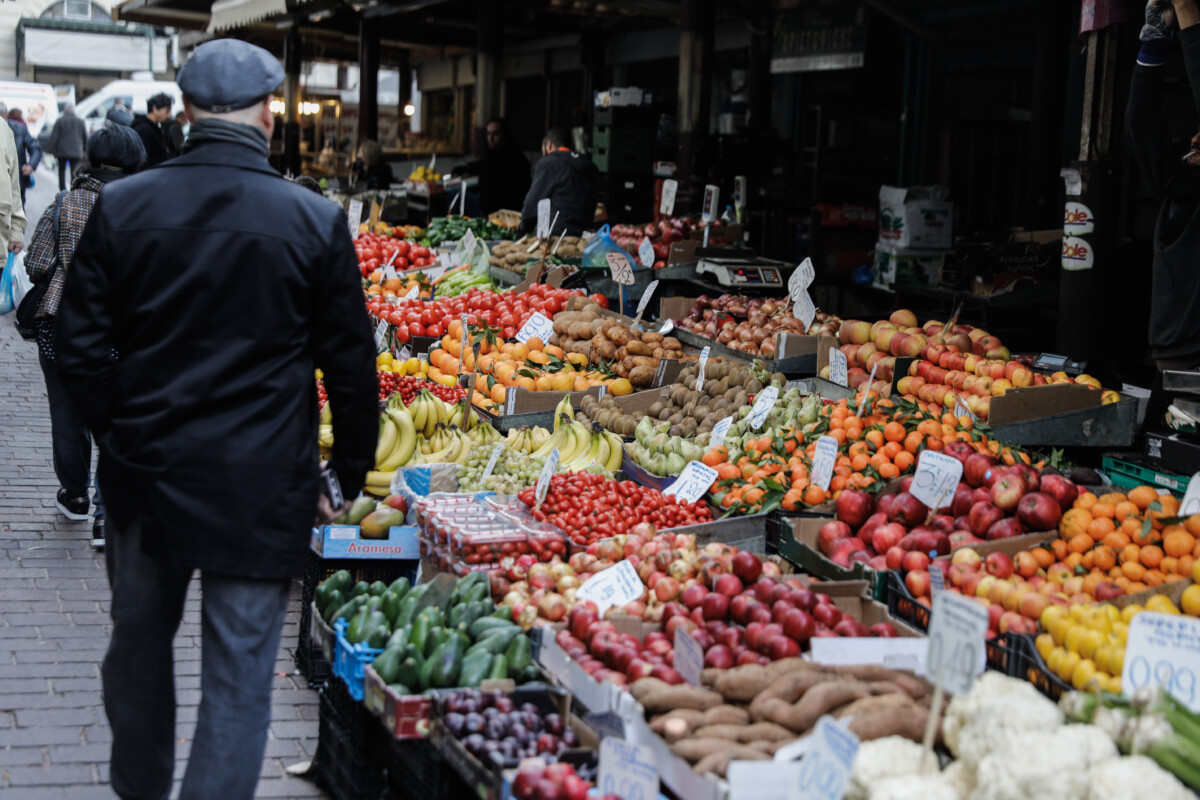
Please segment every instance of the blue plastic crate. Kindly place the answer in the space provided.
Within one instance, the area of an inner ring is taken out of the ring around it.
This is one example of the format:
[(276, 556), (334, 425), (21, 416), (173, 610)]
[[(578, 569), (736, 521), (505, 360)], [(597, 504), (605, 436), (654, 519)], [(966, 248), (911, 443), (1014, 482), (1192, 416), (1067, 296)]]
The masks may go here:
[(364, 681), (365, 667), (373, 661), (384, 650), (369, 647), (361, 643), (352, 645), (345, 637), (345, 631), (348, 624), (343, 618), (336, 621), (336, 640), (332, 667), (334, 675), (342, 679), (352, 697), (357, 701), (362, 701), (364, 696)]

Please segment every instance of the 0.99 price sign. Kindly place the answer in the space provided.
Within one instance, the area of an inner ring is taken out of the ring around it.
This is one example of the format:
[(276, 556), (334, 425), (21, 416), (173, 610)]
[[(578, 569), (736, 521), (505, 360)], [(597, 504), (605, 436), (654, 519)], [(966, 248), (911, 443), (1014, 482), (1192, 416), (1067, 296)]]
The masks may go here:
[(811, 737), (812, 743), (800, 762), (798, 779), (786, 795), (790, 800), (841, 800), (848, 782), (859, 743), (855, 735), (839, 725), (827, 714), (819, 719)]
[(598, 789), (601, 795), (613, 795), (625, 800), (656, 800), (659, 789), (659, 779), (655, 754), (649, 747), (607, 736), (601, 740), (597, 778)]
[(933, 594), (933, 606), (930, 619), (928, 653), (926, 661), (926, 676), (952, 694), (964, 694), (970, 691), (976, 677), (985, 667), (985, 640), (988, 623), (988, 612), (986, 608), (960, 595), (942, 591)]
[(1200, 693), (1197, 689), (1197, 677), (1200, 673), (1200, 619), (1152, 612), (1141, 612), (1132, 619), (1128, 630), (1125, 660), (1121, 678), (1122, 692), (1129, 697), (1142, 688), (1159, 686), (1194, 712), (1200, 711)]

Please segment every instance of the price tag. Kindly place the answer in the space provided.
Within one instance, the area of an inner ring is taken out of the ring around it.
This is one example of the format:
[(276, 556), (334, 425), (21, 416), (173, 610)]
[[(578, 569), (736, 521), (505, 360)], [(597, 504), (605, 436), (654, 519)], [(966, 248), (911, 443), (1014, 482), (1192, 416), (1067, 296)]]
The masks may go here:
[(801, 761), (797, 781), (788, 788), (787, 800), (841, 800), (851, 773), (854, 759), (859, 745), (858, 739), (853, 733), (837, 724), (831, 716), (825, 715), (820, 718), (812, 735), (813, 742)]
[(465, 216), (465, 197), (467, 192), (465, 186), (461, 186), (459, 192), (458, 199), (459, 201), (458, 216)]
[(778, 397), (778, 388), (772, 385), (767, 387), (760, 392), (753, 405), (748, 419), (752, 430), (759, 430), (765, 422)]
[(492, 454), (489, 459), (482, 474), (480, 481), (481, 486), (485, 485), (487, 480), (491, 475), (505, 446), (504, 442), (498, 442), (494, 447)]
[[(961, 397), (956, 397), (954, 414), (957, 416), (965, 416), (970, 418), (972, 422), (975, 422), (977, 418), (975, 416), (965, 404)], [(1198, 498), (1198, 507), (1200, 507), (1200, 498)]]
[(806, 258), (793, 272), (789, 279), (788, 283), (789, 293), (793, 301), (799, 301), (801, 293), (810, 286), (815, 278), (815, 271), (810, 258)]
[[(791, 743), (776, 751), (776, 761), (745, 761), (735, 760), (730, 762), (726, 772), (726, 779), (729, 785), (728, 797), (738, 800), (784, 800), (790, 788), (797, 782), (801, 764), (793, 759), (780, 760), (778, 755), (796, 743)], [(796, 742), (808, 741), (803, 739)]]
[(524, 344), (532, 337), (538, 337), (544, 344), (548, 342), (550, 336), (553, 332), (553, 325), (550, 319), (538, 312), (534, 312), (526, 323), (520, 328), (515, 337), (518, 342)]
[(597, 573), (578, 588), (577, 595), (578, 600), (593, 602), (596, 606), (601, 618), (610, 607), (623, 606), (642, 597), (646, 590), (634, 567), (627, 561), (622, 561), (616, 565)]
[(720, 190), (718, 186), (714, 185), (706, 185), (702, 210), (702, 220), (706, 226), (711, 224), (717, 217), (717, 207), (719, 202)]
[(920, 454), (915, 475), (909, 492), (929, 508), (934, 509), (941, 507), (950, 499), (962, 475), (963, 463), (957, 459), (934, 450), (925, 450)]
[(1200, 513), (1200, 471), (1192, 476), (1179, 509), (1179, 516), (1189, 516), (1195, 513)]
[(988, 609), (969, 599), (953, 592), (942, 591), (934, 594), (928, 637), (929, 641), (926, 671), (927, 676), (936, 683), (940, 683), (947, 692), (957, 695), (969, 692), (977, 675), (984, 670), (986, 657), (984, 645), (988, 622)]
[(549, 198), (544, 198), (537, 203), (537, 213), (536, 236), (540, 239), (548, 239), (551, 233), (551, 202)]
[(836, 348), (831, 348), (829, 352), (830, 381), (844, 387), (848, 387), (848, 363), (847, 356), (841, 351)]
[(802, 322), (806, 334), (812, 325), (816, 315), (816, 308), (807, 290), (803, 289), (800, 293), (800, 297), (794, 306), (793, 315)]
[(1121, 678), (1122, 691), (1127, 697), (1147, 686), (1159, 686), (1194, 712), (1200, 711), (1200, 693), (1197, 686), (1197, 677), (1200, 673), (1200, 619), (1154, 612), (1143, 612), (1136, 615), (1129, 624), (1125, 660)]
[(626, 286), (631, 285), (635, 282), (633, 270), (628, 258), (623, 252), (608, 252), (606, 257), (610, 270), (612, 279), (615, 283)]
[(659, 792), (659, 779), (655, 752), (649, 747), (606, 735), (600, 742), (597, 782), (600, 794), (611, 795), (627, 800), (655, 800)]
[(652, 295), (657, 287), (659, 282), (658, 279), (650, 282), (638, 303), (635, 320), (635, 324), (640, 321)]
[(560, 454), (558, 448), (554, 448), (549, 455), (541, 471), (536, 487), (536, 505), (539, 510), (548, 491), (551, 478), (557, 470), (560, 459)]
[(710, 434), (709, 441), (709, 447), (714, 448), (722, 445), (733, 421), (733, 417), (729, 416), (717, 422), (714, 426)]
[(566, 234), (566, 230), (564, 227), (564, 230), (557, 239), (555, 244), (551, 251), (551, 255), (555, 256)]
[(397, 278), (398, 274), (394, 267), (390, 262), (383, 268), (383, 274), (384, 280), (388, 280)]
[(937, 565), (931, 565), (929, 569), (931, 591), (935, 592), (945, 590), (945, 585), (944, 575), (941, 567)]
[(418, 299), (419, 295), (420, 289), (419, 285), (414, 285), (406, 294), (404, 298), (405, 301)]
[(464, 313), (460, 317), (461, 332), (460, 351), (459, 359), (461, 363), (464, 358), (468, 348), (469, 332), (468, 315)]
[(404, 345), (400, 350), (398, 356), (400, 359), (406, 361), (411, 358), (411, 351), (408, 345)]
[(653, 266), (655, 259), (655, 255), (652, 243), (648, 237), (643, 237), (642, 241), (638, 249), (639, 260), (644, 267), (649, 268)]
[(674, 639), (674, 668), (687, 682), (697, 686), (701, 685), (701, 676), (703, 668), (704, 654), (702, 647), (690, 634), (683, 625), (676, 628)]
[(465, 254), (465, 259), (464, 263), (470, 263), (473, 259), (475, 251), (477, 247), (477, 239), (472, 230), (467, 229), (461, 241), (461, 245)]
[(386, 320), (381, 320), (376, 327), (374, 334), (374, 338), (377, 349), (381, 347), (387, 334), (388, 324)]
[(352, 199), (349, 203), (347, 214), (348, 214), (348, 226), (350, 235), (353, 240), (357, 240), (359, 234), (363, 205), (361, 200), (356, 199)]
[(673, 330), (674, 326), (673, 320), (667, 319), (664, 323), (662, 327), (659, 332), (665, 336)]
[(831, 436), (822, 436), (817, 440), (812, 467), (812, 482), (827, 491), (832, 478), (838, 452), (838, 441)]
[(856, 410), (856, 413), (861, 413), (863, 407), (867, 401), (868, 395), (874, 382), (876, 372), (878, 365), (878, 360), (872, 367), (871, 371), (868, 376), (868, 380), (863, 385), (863, 393), (862, 398), (858, 403)]
[(673, 213), (678, 186), (677, 180), (671, 179), (666, 179), (663, 184), (659, 209), (660, 213), (668, 217), (673, 215)]
[(437, 154), (433, 153), (430, 158), (429, 167), (430, 170), (434, 170), (436, 165)]
[(698, 461), (691, 461), (685, 467), (683, 471), (674, 482), (663, 490), (663, 495), (673, 495), (679, 500), (686, 503), (692, 503), (702, 498), (715, 481), (717, 477), (717, 470)]
[[(386, 263), (384, 267), (392, 267), (399, 255), (399, 248), (393, 250)], [(395, 275), (394, 268), (392, 274)], [(386, 275), (386, 269), (385, 272)]]
[(705, 375), (706, 365), (710, 351), (710, 347), (706, 346), (702, 350), (698, 360), (698, 366), (697, 377), (695, 385), (695, 391), (699, 392), (703, 391), (705, 380)]

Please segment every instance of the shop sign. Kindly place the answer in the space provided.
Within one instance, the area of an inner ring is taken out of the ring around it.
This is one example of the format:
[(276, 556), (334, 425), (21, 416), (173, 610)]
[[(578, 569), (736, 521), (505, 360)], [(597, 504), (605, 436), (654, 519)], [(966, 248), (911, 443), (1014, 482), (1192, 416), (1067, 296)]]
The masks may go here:
[(848, 3), (843, 0), (799, 0), (793, 7), (780, 12), (775, 20), (770, 71), (775, 74), (850, 69), (863, 67), (867, 40), (867, 9), (863, 3)]

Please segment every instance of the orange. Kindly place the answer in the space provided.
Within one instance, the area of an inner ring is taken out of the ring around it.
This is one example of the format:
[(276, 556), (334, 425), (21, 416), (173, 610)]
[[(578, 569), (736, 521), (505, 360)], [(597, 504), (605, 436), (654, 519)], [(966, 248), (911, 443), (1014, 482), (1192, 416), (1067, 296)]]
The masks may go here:
[(503, 384), (498, 382), (492, 386), (490, 393), (490, 397), (492, 401), (498, 404), (506, 403), (506, 393), (507, 387)]
[(1148, 506), (1159, 498), (1158, 492), (1153, 486), (1143, 485), (1133, 489), (1128, 492), (1128, 497), (1129, 501), (1135, 504), (1139, 510), (1146, 510)]
[(530, 351), (543, 351), (545, 348), (544, 342), (538, 337), (534, 336), (528, 339), (525, 343), (526, 348)]
[(1116, 554), (1112, 547), (1101, 545), (1094, 550), (1094, 564), (1097, 568), (1106, 572), (1116, 565)]
[(1162, 560), (1159, 568), (1163, 573), (1170, 574), (1174, 574), (1178, 572), (1178, 559), (1170, 556), (1165, 556)]
[(1073, 505), (1073, 507), (1088, 510), (1097, 502), (1097, 496), (1090, 492), (1085, 492), (1080, 494)]
[(1190, 554), (1194, 548), (1196, 541), (1195, 537), (1182, 526), (1178, 525), (1172, 525), (1165, 528), (1163, 532), (1163, 546), (1165, 553), (1169, 556), (1178, 557)]
[(1194, 566), (1197, 562), (1194, 556), (1190, 555), (1183, 555), (1178, 560), (1178, 565), (1175, 571), (1181, 576), (1191, 576), (1195, 567)]
[(890, 462), (883, 462), (877, 469), (881, 477), (888, 480), (899, 476), (900, 472), (899, 468), (894, 464)]
[(549, 391), (554, 388), (553, 384), (556, 376), (552, 376), (548, 374), (544, 374), (535, 379), (535, 387), (537, 391)]
[(894, 456), (893, 461), (898, 470), (902, 473), (906, 472), (912, 467), (915, 462), (915, 458), (913, 454), (906, 450), (900, 452)]
[(1146, 545), (1141, 548), (1140, 553), (1140, 562), (1145, 566), (1151, 568), (1155, 568), (1162, 562), (1163, 556), (1163, 550), (1156, 545)]
[(1200, 514), (1193, 514), (1186, 518), (1183, 524), (1184, 528), (1195, 537), (1200, 537)]
[(1120, 523), (1119, 530), (1131, 540), (1134, 538), (1140, 538), (1142, 529), (1142, 520), (1138, 517), (1130, 516)]
[(1139, 545), (1131, 544), (1123, 548), (1119, 555), (1119, 559), (1122, 563), (1131, 562), (1139, 562), (1141, 553)]
[(1040, 568), (1046, 568), (1050, 566), (1054, 563), (1055, 557), (1052, 549), (1043, 547), (1037, 547), (1031, 551)]
[(1132, 503), (1128, 501), (1124, 501), (1117, 504), (1114, 508), (1114, 517), (1118, 522), (1122, 522), (1129, 517), (1136, 517), (1140, 510)]
[(905, 450), (911, 454), (915, 455), (925, 441), (924, 435), (918, 431), (914, 431), (906, 436), (904, 443)]
[(804, 494), (804, 502), (810, 505), (817, 505), (826, 501), (826, 491), (815, 485), (810, 485), (806, 490)]
[(1111, 518), (1101, 517), (1093, 520), (1087, 527), (1087, 533), (1094, 541), (1101, 541), (1107, 534), (1111, 533), (1115, 530), (1115, 526)]
[(1104, 503), (1115, 506), (1117, 503), (1125, 501), (1127, 498), (1125, 494), (1118, 492), (1109, 492), (1102, 495), (1098, 498), (1098, 502)]
[(1166, 578), (1163, 572), (1156, 569), (1149, 569), (1146, 573), (1144, 581), (1148, 587), (1153, 587), (1161, 585), (1165, 582)]
[(1079, 508), (1071, 508), (1062, 517), (1060, 521), (1059, 530), (1062, 536), (1069, 539), (1076, 535), (1086, 532), (1090, 523), (1093, 521), (1092, 515), (1086, 510)]
[(1106, 518), (1113, 519), (1115, 511), (1114, 505), (1102, 501), (1093, 505), (1090, 512), (1094, 518)]
[(1083, 553), (1090, 549), (1094, 544), (1093, 538), (1084, 532), (1071, 537), (1067, 544), (1071, 553)]
[(1126, 561), (1121, 567), (1124, 576), (1135, 582), (1140, 582), (1144, 577), (1146, 573), (1145, 567), (1135, 561)]
[(1123, 529), (1106, 535), (1103, 540), (1103, 544), (1116, 550), (1120, 549), (1131, 542), (1132, 538)]

